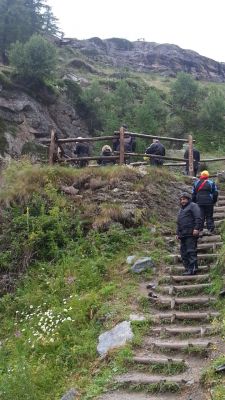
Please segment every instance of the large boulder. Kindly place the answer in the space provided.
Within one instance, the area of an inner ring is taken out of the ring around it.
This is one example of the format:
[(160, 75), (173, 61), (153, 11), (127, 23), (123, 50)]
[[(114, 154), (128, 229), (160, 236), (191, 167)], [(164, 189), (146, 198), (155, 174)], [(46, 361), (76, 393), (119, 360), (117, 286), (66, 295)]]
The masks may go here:
[[(35, 98), (19, 89), (3, 89), (0, 94), (0, 154), (4, 156), (8, 154), (12, 156), (19, 156), (27, 152), (30, 154), (34, 153), (37, 154), (38, 150), (43, 151), (44, 147), (41, 142), (43, 138), (50, 139), (50, 132), (53, 127), (60, 137), (88, 136), (88, 130), (84, 121), (80, 119), (76, 110), (68, 102), (64, 95), (59, 98), (55, 97), (53, 101), (44, 103), (41, 99)], [(43, 149), (38, 149), (30, 143), (38, 144)]]
[(105, 332), (99, 336), (99, 342), (97, 348), (98, 353), (102, 356), (105, 356), (109, 350), (123, 346), (129, 341), (133, 339), (133, 333), (131, 327), (131, 322), (129, 321), (123, 321), (112, 329), (108, 331)]

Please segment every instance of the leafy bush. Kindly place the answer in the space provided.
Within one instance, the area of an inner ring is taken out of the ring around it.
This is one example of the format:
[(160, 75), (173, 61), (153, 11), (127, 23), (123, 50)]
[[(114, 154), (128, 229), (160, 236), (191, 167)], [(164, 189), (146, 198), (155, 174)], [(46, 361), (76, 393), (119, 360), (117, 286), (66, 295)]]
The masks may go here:
[(24, 44), (17, 42), (12, 45), (9, 54), (10, 63), (15, 67), (19, 75), (25, 78), (37, 80), (43, 80), (49, 78), (53, 75), (56, 68), (57, 62), (57, 55), (55, 47), (41, 36), (39, 35), (34, 35)]

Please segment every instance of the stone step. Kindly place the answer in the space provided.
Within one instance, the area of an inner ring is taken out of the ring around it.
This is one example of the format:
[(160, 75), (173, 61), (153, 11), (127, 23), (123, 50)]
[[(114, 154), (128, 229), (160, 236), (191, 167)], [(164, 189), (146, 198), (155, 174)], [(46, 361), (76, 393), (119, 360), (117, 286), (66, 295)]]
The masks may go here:
[(223, 241), (221, 239), (221, 235), (206, 235), (204, 236), (200, 238), (199, 237), (198, 244), (213, 242), (219, 242)]
[(198, 252), (197, 258), (198, 256), (198, 260), (213, 260), (211, 261), (215, 260), (216, 261), (219, 256), (219, 254), (217, 253), (212, 253), (206, 254), (208, 253), (199, 254)]
[(211, 249), (216, 250), (216, 248), (221, 247), (223, 244), (223, 242), (210, 242), (206, 243), (199, 243), (197, 247), (199, 251), (200, 250), (206, 250)]
[(185, 305), (183, 304), (190, 305), (207, 305), (207, 306), (211, 303), (216, 301), (216, 298), (211, 296), (189, 297), (166, 297), (161, 296), (157, 297), (151, 297), (148, 299), (156, 304), (165, 305), (169, 305), (171, 309), (173, 309), (178, 305)]
[(217, 212), (213, 214), (213, 216), (214, 220), (223, 219), (223, 216), (225, 219), (225, 213), (219, 213)]
[[(165, 269), (167, 273), (183, 273), (185, 270), (184, 266), (182, 265), (178, 266), (171, 266), (173, 267), (167, 266)], [(199, 266), (198, 269), (199, 272), (204, 272), (202, 273), (209, 271), (210, 267), (211, 266)]]
[(144, 343), (151, 348), (156, 348), (162, 350), (184, 350), (193, 348), (209, 349), (213, 344), (213, 342), (208, 340), (197, 339), (185, 340), (175, 340), (177, 341), (171, 340), (154, 340), (154, 338), (145, 338)]
[(215, 331), (211, 325), (195, 326), (182, 326), (178, 325), (170, 326), (164, 326), (160, 325), (162, 326), (153, 327), (150, 332), (152, 332), (160, 334), (177, 335), (182, 334), (189, 335), (199, 335), (202, 337), (205, 335), (210, 334)]
[(189, 275), (185, 276), (179, 275), (166, 275), (163, 277), (163, 281), (166, 282), (198, 282), (207, 281), (210, 279), (210, 275), (208, 274), (203, 274), (199, 275), (197, 274), (195, 275)]
[(187, 376), (184, 374), (175, 376), (153, 375), (148, 374), (131, 372), (132, 373), (127, 373), (119, 376), (115, 378), (115, 382), (121, 386), (125, 386), (126, 387), (129, 385), (135, 386), (136, 385), (159, 385), (161, 386), (162, 384), (166, 385), (166, 384), (170, 386), (170, 385), (174, 384), (178, 386), (178, 387), (186, 385), (188, 382)]
[(220, 226), (224, 223), (224, 219), (220, 220), (215, 220), (214, 223), (216, 227)]
[(225, 206), (225, 200), (219, 200), (218, 204), (217, 202), (217, 207), (221, 207)]
[(211, 287), (211, 283), (202, 283), (202, 284), (184, 285), (178, 285), (164, 286), (164, 285), (157, 287), (157, 291), (164, 293), (167, 293), (171, 295), (175, 293), (179, 293), (180, 292), (197, 290), (199, 291), (202, 289), (210, 288)]
[(225, 206), (218, 206), (218, 205), (214, 207), (214, 212), (220, 212), (225, 214)]
[(170, 357), (161, 356), (158, 354), (154, 354), (150, 356), (136, 356), (132, 358), (132, 360), (134, 363), (147, 365), (153, 365), (157, 364), (164, 365), (168, 365), (168, 363), (177, 364), (186, 364), (184, 365), (188, 366), (184, 359), (180, 358)]
[[(219, 255), (218, 253), (212, 253), (206, 254), (202, 253), (204, 254), (197, 254), (198, 260), (217, 260), (217, 259)], [(172, 254), (168, 255), (168, 258), (174, 262), (175, 263), (179, 263), (177, 262), (181, 261), (181, 257), (180, 254)]]
[(151, 394), (140, 393), (140, 391), (137, 392), (139, 393), (132, 393), (129, 389), (129, 392), (122, 391), (118, 391), (110, 392), (105, 394), (100, 397), (98, 397), (98, 400), (181, 400), (180, 395), (180, 393), (175, 394), (177, 393), (156, 394), (150, 395)]
[(189, 311), (185, 312), (177, 311), (176, 312), (172, 311), (174, 312), (169, 312), (159, 313), (152, 315), (152, 317), (153, 321), (157, 322), (161, 320), (170, 320), (171, 323), (173, 323), (177, 320), (210, 320), (219, 316), (219, 312), (211, 311), (206, 312), (198, 311), (200, 312)]

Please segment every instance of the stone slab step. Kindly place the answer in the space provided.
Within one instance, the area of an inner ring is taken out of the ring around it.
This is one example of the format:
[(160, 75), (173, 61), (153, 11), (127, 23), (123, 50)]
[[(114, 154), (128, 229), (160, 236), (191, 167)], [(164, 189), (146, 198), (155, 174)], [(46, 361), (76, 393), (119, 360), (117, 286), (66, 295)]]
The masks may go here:
[(206, 254), (208, 253), (203, 254), (205, 253), (202, 254), (198, 253), (197, 256), (198, 260), (203, 260), (216, 261), (219, 256), (219, 254), (217, 253), (212, 253)]
[[(185, 270), (184, 266), (182, 265), (178, 266), (167, 266), (165, 269), (166, 272), (169, 273), (183, 273)], [(203, 272), (203, 273), (207, 271), (209, 271), (210, 267), (211, 266), (204, 265), (206, 266), (199, 266), (198, 269), (199, 272)]]
[(189, 349), (195, 347), (203, 349), (209, 349), (213, 344), (213, 342), (208, 340), (197, 339), (185, 340), (179, 340), (175, 341), (173, 340), (169, 341), (163, 340), (155, 340), (152, 338), (145, 338), (144, 343), (152, 348), (156, 348), (162, 350), (168, 349), (169, 350), (184, 350)]
[(169, 305), (171, 309), (173, 309), (178, 305), (185, 305), (183, 304), (192, 305), (198, 305), (196, 304), (203, 305), (207, 305), (207, 306), (211, 303), (216, 301), (216, 298), (211, 296), (205, 296), (180, 297), (166, 297), (161, 296), (157, 297), (150, 297), (149, 300), (157, 304), (168, 305)]
[(206, 243), (199, 243), (197, 247), (199, 251), (200, 250), (204, 250), (211, 249), (215, 250), (217, 248), (222, 246), (223, 244), (223, 242), (210, 242)]
[(201, 284), (182, 285), (174, 285), (166, 286), (162, 285), (158, 287), (157, 286), (157, 291), (170, 294), (171, 295), (175, 293), (177, 293), (187, 291), (197, 290), (199, 291), (203, 289), (203, 290), (207, 288), (211, 287), (212, 284), (210, 283), (203, 283)]
[(225, 213), (219, 213), (221, 212), (217, 213), (219, 212), (213, 214), (213, 216), (214, 220), (223, 219), (223, 216), (225, 219)]
[(176, 325), (172, 326), (162, 326), (152, 327), (151, 332), (162, 334), (176, 335), (181, 334), (200, 335), (202, 338), (204, 335), (211, 334), (212, 331), (213, 333), (213, 328), (211, 325), (193, 326), (185, 326)]
[(217, 227), (223, 224), (224, 222), (223, 218), (222, 220), (215, 220), (214, 223), (216, 227)]
[(127, 373), (119, 376), (115, 378), (115, 382), (119, 384), (143, 385), (147, 385), (166, 384), (176, 384), (180, 386), (187, 384), (188, 382), (187, 376), (185, 374), (174, 376), (152, 375), (140, 373), (136, 373), (134, 372), (132, 373)]
[(220, 206), (218, 205), (214, 207), (214, 212), (220, 212), (225, 214), (225, 206)]
[(138, 392), (139, 393), (132, 393), (129, 389), (129, 392), (121, 391), (110, 392), (105, 394), (98, 398), (98, 400), (181, 400), (180, 393), (176, 394), (177, 393), (168, 394), (170, 393), (164, 394), (156, 394), (152, 395)]
[(221, 207), (225, 206), (225, 200), (219, 200), (218, 204), (217, 202), (217, 207)]
[[(218, 253), (211, 253), (209, 254), (198, 254), (197, 256), (199, 261), (200, 260), (217, 260), (217, 259), (219, 255)], [(180, 254), (172, 254), (168, 256), (168, 258), (173, 260), (174, 263), (179, 263), (177, 262), (181, 261), (181, 257)]]
[(206, 320), (210, 320), (219, 316), (219, 312), (212, 311), (206, 312), (199, 312), (189, 311), (185, 312), (177, 311), (176, 312), (172, 311), (174, 312), (169, 312), (159, 313), (152, 315), (152, 317), (153, 321), (157, 322), (161, 320), (170, 320), (172, 324), (173, 323), (177, 320), (201, 320), (199, 321)]
[(210, 275), (208, 274), (203, 274), (199, 275), (195, 274), (197, 275), (190, 275), (186, 276), (178, 275), (165, 275), (163, 278), (164, 281), (175, 282), (196, 282), (207, 281), (210, 279)]
[(204, 236), (200, 238), (199, 237), (198, 244), (199, 244), (211, 242), (221, 242), (221, 235), (206, 235)]
[(188, 366), (184, 359), (180, 358), (170, 357), (161, 356), (158, 354), (154, 354), (156, 355), (146, 356), (136, 356), (132, 359), (134, 363), (147, 365), (158, 364), (163, 365), (167, 365), (168, 363), (179, 364), (186, 364), (184, 365)]

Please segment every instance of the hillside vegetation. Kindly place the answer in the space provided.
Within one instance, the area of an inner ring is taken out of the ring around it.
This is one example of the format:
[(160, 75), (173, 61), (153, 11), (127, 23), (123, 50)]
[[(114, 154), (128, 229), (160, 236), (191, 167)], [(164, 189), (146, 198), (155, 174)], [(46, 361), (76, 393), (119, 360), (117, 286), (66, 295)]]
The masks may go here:
[[(2, 296), (0, 300), (1, 341), (0, 354), (0, 391), (2, 400), (17, 400), (26, 399), (33, 400), (60, 399), (64, 392), (72, 387), (76, 387), (82, 399), (91, 399), (101, 392), (113, 374), (125, 368), (123, 358), (129, 354), (128, 348), (103, 360), (99, 359), (96, 350), (98, 336), (102, 331), (127, 318), (131, 312), (140, 311), (145, 303), (141, 296), (137, 297), (136, 288), (140, 280), (131, 274), (125, 262), (127, 256), (132, 254), (151, 255), (157, 264), (162, 261), (162, 255), (167, 253), (161, 237), (163, 230), (173, 230), (172, 205), (184, 184), (176, 177), (165, 171), (159, 171), (152, 179), (152, 174), (143, 176), (138, 172), (127, 167), (98, 170), (80, 170), (42, 167), (25, 162), (11, 165), (1, 176), (1, 206), (0, 257), (1, 273), (0, 288)], [(73, 184), (79, 190), (79, 194), (66, 194), (62, 191)], [(170, 187), (167, 180), (173, 180), (174, 190), (173, 198), (169, 198)], [(140, 330), (138, 328), (135, 340), (139, 340)], [(168, 221), (167, 225), (162, 223), (165, 217)]]
[[(14, 163), (4, 171), (1, 177), (0, 280), (0, 319), (1, 325), (0, 342), (0, 387), (1, 399), (60, 400), (63, 394), (74, 386), (78, 391), (80, 399), (93, 399), (110, 386), (114, 375), (127, 370), (133, 348), (140, 343), (142, 335), (149, 330), (149, 321), (132, 323), (135, 334), (132, 344), (111, 353), (104, 359), (100, 359), (96, 350), (98, 336), (104, 331), (129, 318), (130, 313), (145, 313), (149, 308), (148, 300), (139, 291), (139, 284), (151, 277), (151, 272), (136, 276), (130, 272), (126, 259), (128, 255), (151, 256), (158, 269), (165, 264), (169, 249), (162, 235), (174, 232), (178, 194), (187, 188), (183, 177), (172, 174), (166, 170), (150, 168), (148, 174), (126, 167), (78, 170), (70, 168), (38, 166), (24, 161)], [(221, 378), (216, 376), (213, 366), (221, 363), (222, 359), (214, 360), (212, 366), (202, 374), (202, 384), (214, 388), (215, 400), (220, 400), (224, 392)], [(224, 252), (222, 248), (221, 259), (213, 275), (214, 283), (211, 293), (218, 294), (222, 286), (220, 276), (223, 272)], [(217, 304), (223, 316), (223, 302)], [(223, 317), (219, 323), (223, 333)]]

